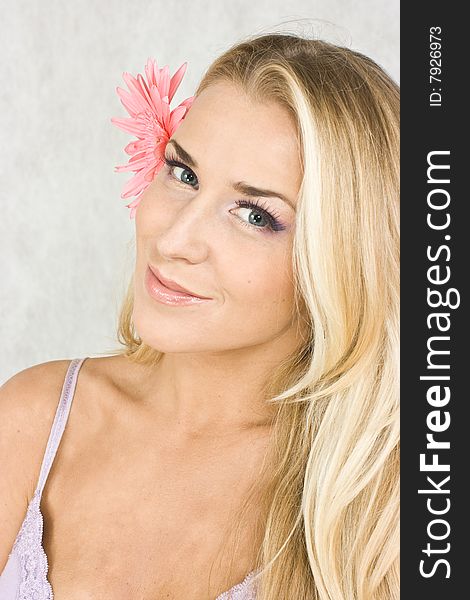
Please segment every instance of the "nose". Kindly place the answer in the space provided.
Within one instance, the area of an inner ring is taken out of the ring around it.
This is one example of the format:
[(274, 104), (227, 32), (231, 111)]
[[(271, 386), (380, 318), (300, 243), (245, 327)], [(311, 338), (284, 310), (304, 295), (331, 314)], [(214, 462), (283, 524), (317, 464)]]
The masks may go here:
[(207, 195), (199, 194), (182, 204), (180, 209), (173, 211), (166, 227), (161, 230), (157, 238), (157, 249), (160, 255), (168, 260), (175, 259), (183, 259), (191, 263), (199, 263), (205, 261), (208, 255), (215, 225), (214, 208)]

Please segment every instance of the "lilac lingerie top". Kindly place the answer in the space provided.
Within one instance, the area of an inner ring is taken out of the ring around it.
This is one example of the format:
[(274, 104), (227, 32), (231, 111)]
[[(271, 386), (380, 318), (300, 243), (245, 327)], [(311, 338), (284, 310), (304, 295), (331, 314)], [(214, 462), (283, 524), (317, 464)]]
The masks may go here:
[[(66, 374), (58, 406), (48, 440), (40, 472), (39, 479), (35, 492), (28, 506), (24, 520), (15, 541), (4, 569), (0, 576), (0, 600), (53, 600), (53, 590), (47, 578), (48, 568), (48, 560), (42, 545), (43, 525), (43, 518), (40, 508), (41, 496), (68, 418), (77, 380), (79, 369), (86, 358), (72, 360)], [(256, 600), (256, 582), (252, 580), (259, 571), (255, 570), (248, 573), (244, 580), (218, 596), (215, 600)]]

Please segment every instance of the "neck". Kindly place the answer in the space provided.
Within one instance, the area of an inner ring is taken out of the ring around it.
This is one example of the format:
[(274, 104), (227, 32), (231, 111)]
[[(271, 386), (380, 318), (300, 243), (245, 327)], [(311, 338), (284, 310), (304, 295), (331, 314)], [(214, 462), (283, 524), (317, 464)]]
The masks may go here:
[(134, 389), (139, 389), (139, 399), (155, 413), (155, 418), (163, 423), (178, 435), (197, 436), (217, 435), (225, 431), (232, 432), (256, 428), (269, 427), (277, 410), (276, 405), (270, 404), (264, 399), (263, 389), (279, 363), (295, 350), (298, 341), (290, 337), (286, 339), (279, 338), (267, 344), (223, 352), (175, 353), (165, 353), (155, 367), (138, 365), (133, 383)]

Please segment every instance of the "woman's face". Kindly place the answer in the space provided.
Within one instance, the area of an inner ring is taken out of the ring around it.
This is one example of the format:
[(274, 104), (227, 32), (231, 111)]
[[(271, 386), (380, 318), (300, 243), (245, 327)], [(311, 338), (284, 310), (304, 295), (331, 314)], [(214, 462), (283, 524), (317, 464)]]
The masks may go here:
[[(301, 167), (294, 124), (286, 110), (278, 104), (256, 104), (231, 83), (219, 82), (207, 88), (197, 98), (166, 147), (165, 158), (182, 163), (178, 166), (164, 166), (143, 194), (136, 213), (136, 244), (135, 295), (133, 319), (135, 328), (143, 341), (161, 352), (219, 352), (296, 339), (294, 293), (291, 261), (296, 199), (301, 182)], [(209, 300), (190, 304), (163, 304), (149, 293), (146, 283), (149, 265), (158, 270), (160, 275)], [(251, 187), (269, 191), (271, 195), (263, 196)]]

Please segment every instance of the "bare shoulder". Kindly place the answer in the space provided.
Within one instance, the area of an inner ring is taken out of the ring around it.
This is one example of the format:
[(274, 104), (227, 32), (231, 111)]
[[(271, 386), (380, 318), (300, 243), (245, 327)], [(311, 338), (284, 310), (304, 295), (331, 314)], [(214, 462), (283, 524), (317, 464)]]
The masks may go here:
[[(0, 387), (0, 447), (2, 452), (7, 454), (20, 453), (20, 460), (33, 447), (38, 451), (42, 444), (45, 448), (46, 440), (42, 434), (49, 431), (58, 402), (66, 372), (70, 364), (70, 360), (65, 359), (46, 362), (29, 367), (15, 374)], [(4, 454), (0, 458), (3, 463)]]
[(38, 477), (41, 463), (67, 369), (71, 360), (55, 360), (29, 367), (15, 374), (0, 387), (0, 463), (2, 467), (0, 471), (0, 573), (3, 568), (26, 511), (27, 506), (34, 492)]
[(37, 441), (41, 428), (52, 422), (50, 418), (59, 398), (56, 392), (60, 393), (70, 361), (66, 359), (46, 362), (29, 367), (15, 374), (0, 387), (0, 417), (1, 437), (2, 441), (7, 438), (12, 442), (16, 444), (19, 437), (22, 447), (30, 437), (32, 442)]
[[(30, 466), (35, 474), (35, 466), (39, 468), (57, 407), (67, 371), (71, 363), (70, 359), (62, 359), (38, 364), (27, 368), (15, 374), (0, 387), (0, 460), (0, 464), (5, 464), (3, 460), (6, 455), (16, 454), (18, 461), (25, 465), (22, 472)], [(81, 368), (79, 378), (80, 387), (95, 393), (107, 387), (118, 386), (120, 382), (118, 374), (122, 371), (122, 361), (125, 357), (111, 356), (109, 357), (88, 357)], [(37, 484), (35, 479), (32, 483)]]

